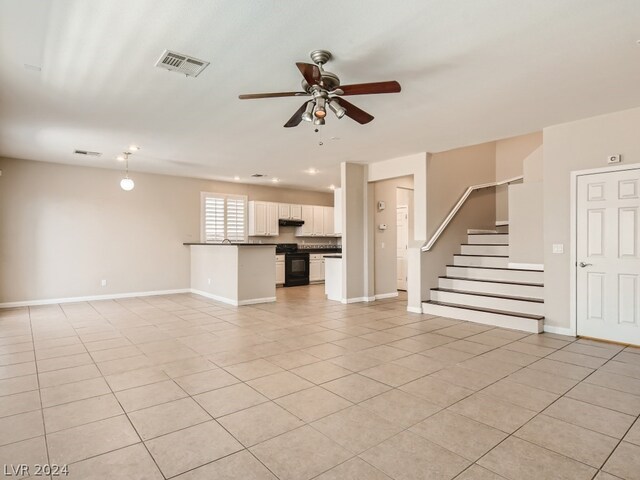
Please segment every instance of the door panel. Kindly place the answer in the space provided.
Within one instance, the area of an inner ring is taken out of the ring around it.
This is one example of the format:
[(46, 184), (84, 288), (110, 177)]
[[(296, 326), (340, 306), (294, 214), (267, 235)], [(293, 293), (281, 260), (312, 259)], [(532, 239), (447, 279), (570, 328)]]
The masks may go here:
[(577, 334), (625, 343), (640, 345), (640, 257), (639, 252), (640, 230), (638, 215), (640, 208), (640, 169), (579, 176), (577, 188), (577, 264), (576, 282)]

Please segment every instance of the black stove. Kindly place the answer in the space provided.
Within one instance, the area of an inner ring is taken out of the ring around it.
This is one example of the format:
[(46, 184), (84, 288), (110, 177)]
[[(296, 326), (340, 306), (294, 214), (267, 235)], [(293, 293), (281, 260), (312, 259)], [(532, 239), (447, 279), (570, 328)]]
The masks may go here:
[(287, 287), (305, 285), (309, 284), (309, 252), (302, 252), (298, 250), (298, 245), (294, 243), (290, 243), (286, 244), (276, 244), (276, 254), (285, 254), (285, 281), (284, 286)]
[(283, 243), (279, 244), (276, 244), (276, 254), (279, 254), (294, 253), (298, 251), (298, 245), (295, 243)]

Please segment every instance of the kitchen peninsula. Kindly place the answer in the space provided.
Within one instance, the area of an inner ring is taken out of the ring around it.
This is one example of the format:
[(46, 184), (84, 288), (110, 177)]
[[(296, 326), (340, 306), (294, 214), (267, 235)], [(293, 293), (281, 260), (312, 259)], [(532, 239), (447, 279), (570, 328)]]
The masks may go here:
[(276, 301), (275, 286), (275, 244), (229, 243), (183, 243), (191, 249), (191, 288), (194, 293), (222, 302), (236, 306), (272, 302)]

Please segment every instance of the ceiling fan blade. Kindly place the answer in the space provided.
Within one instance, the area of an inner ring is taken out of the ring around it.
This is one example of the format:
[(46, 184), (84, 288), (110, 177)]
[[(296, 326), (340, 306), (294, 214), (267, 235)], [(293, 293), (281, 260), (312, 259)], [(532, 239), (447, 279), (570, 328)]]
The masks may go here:
[(393, 93), (397, 93), (401, 91), (401, 85), (396, 81), (389, 81), (385, 82), (377, 82), (360, 84), (344, 85), (339, 86), (336, 90), (340, 90), (344, 93), (340, 95), (353, 95), (374, 94)]
[(364, 111), (342, 98), (338, 97), (333, 97), (332, 99), (339, 103), (342, 107), (346, 109), (346, 115), (361, 124), (365, 124), (371, 122), (374, 118), (373, 116)]
[(301, 62), (297, 62), (296, 65), (307, 82), (310, 86), (315, 85), (319, 83), (321, 79), (321, 74), (319, 68), (315, 65)]
[(284, 126), (286, 128), (294, 127), (300, 124), (302, 120), (302, 115), (304, 112), (308, 103), (312, 101), (313, 100), (311, 100), (302, 104), (302, 105), (287, 122)]
[(279, 97), (302, 96), (306, 96), (310, 94), (303, 92), (278, 92), (276, 93), (267, 93), (249, 94), (245, 94), (239, 95), (239, 99), (250, 99), (271, 98)]

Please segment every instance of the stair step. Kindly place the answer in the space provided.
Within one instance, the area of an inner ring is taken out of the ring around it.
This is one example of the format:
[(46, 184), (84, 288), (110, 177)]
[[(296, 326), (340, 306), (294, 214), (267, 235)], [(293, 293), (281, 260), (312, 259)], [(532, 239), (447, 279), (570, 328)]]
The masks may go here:
[(488, 233), (486, 234), (498, 233), (498, 231), (497, 230), (479, 229), (468, 229), (467, 232), (467, 234), (479, 234)]
[(443, 289), (437, 288), (431, 290), (431, 300), (460, 306), (464, 308), (468, 307), (492, 309), (493, 310), (514, 312), (518, 314), (539, 315), (544, 315), (544, 304), (542, 300), (508, 296), (502, 296), (494, 294), (487, 294), (457, 290)]
[(455, 277), (441, 276), (438, 280), (438, 284), (439, 288), (457, 290), (461, 290), (469, 292), (475, 292), (483, 294), (492, 294), (541, 299), (543, 298), (543, 285), (539, 283), (513, 282), (505, 281), (496, 281)]
[(461, 254), (468, 255), (489, 255), (508, 256), (509, 252), (509, 248), (508, 245), (482, 244), (461, 244)]
[(487, 255), (454, 254), (454, 265), (459, 266), (476, 266), (499, 267), (508, 268), (509, 256)]
[(508, 245), (509, 241), (509, 235), (506, 233), (480, 233), (478, 234), (468, 234), (467, 236), (468, 240), (466, 241), (470, 244), (489, 244)]
[(466, 266), (446, 265), (446, 277), (460, 277), (470, 279), (475, 279), (495, 281), (500, 281), (524, 283), (543, 283), (544, 273), (542, 270), (528, 270), (504, 268), (473, 266)]
[(496, 230), (500, 233), (508, 233), (509, 229), (509, 225), (508, 224), (505, 224), (501, 225), (496, 225)]
[(422, 309), (424, 313), (489, 325), (535, 333), (543, 332), (544, 316), (523, 314), (513, 312), (474, 307), (462, 307), (442, 302), (432, 301), (422, 302)]

